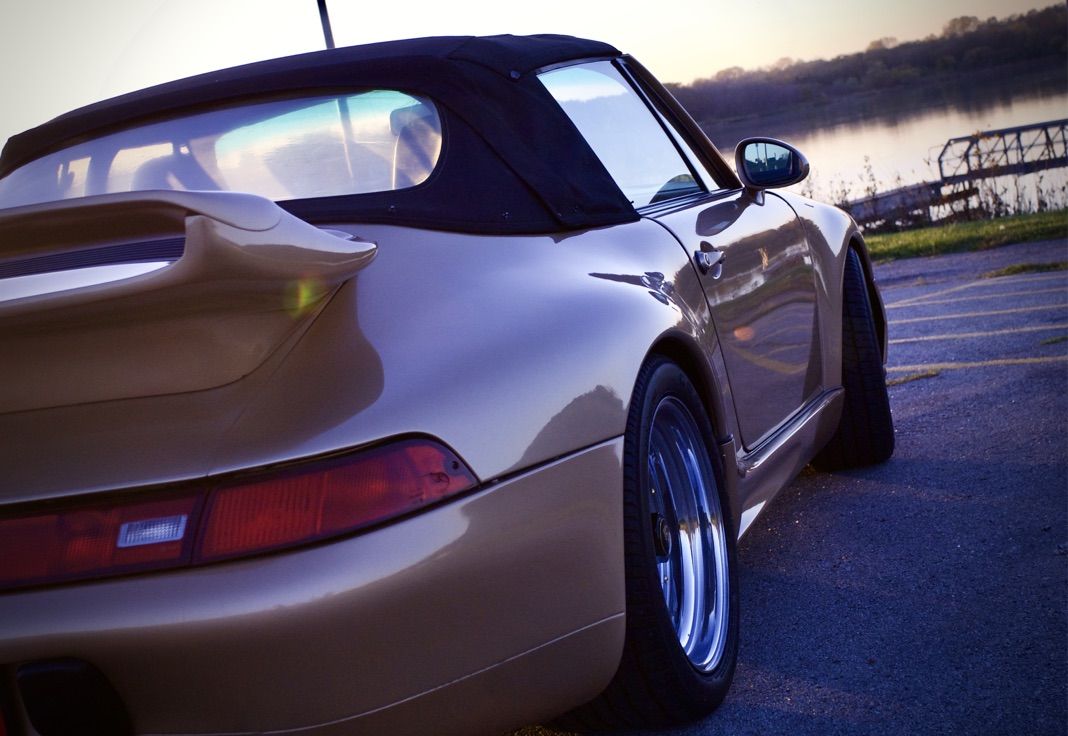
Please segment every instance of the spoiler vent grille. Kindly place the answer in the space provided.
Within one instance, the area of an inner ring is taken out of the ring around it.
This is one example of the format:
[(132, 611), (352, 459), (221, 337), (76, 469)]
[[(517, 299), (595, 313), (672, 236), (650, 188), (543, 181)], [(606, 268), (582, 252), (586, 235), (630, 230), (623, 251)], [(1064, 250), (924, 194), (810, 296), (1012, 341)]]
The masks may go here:
[(169, 238), (94, 247), (65, 252), (4, 260), (0, 260), (0, 279), (79, 269), (97, 266), (165, 261), (174, 261), (181, 257), (184, 251), (185, 237)]

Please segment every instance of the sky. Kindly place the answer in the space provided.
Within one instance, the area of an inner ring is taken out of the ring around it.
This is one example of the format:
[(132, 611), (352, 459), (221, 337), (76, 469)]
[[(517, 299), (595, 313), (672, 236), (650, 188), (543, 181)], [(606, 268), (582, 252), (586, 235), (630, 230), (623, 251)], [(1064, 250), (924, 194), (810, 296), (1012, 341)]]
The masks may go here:
[[(700, 0), (648, 3), (558, 0), (517, 3), (504, 0), (411, 0), (370, 4), (353, 0), (327, 0), (337, 46), (430, 35), (562, 33), (606, 41), (635, 56), (664, 82), (688, 82), (731, 66), (753, 68), (770, 65), (783, 57), (808, 60), (861, 51), (874, 39), (889, 36), (905, 42), (939, 32), (946, 21), (956, 16), (1000, 17), (1050, 5), (1052, 0), (771, 0), (744, 3)], [(77, 107), (157, 83), (244, 63), (324, 48), (316, 0), (0, 0), (0, 140)]]

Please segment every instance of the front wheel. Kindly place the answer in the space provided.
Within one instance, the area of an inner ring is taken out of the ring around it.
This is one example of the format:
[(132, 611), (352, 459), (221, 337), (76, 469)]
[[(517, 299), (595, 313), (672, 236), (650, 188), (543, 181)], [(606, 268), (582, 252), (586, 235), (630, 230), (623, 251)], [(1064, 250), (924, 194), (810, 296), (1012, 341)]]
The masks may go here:
[(884, 462), (892, 455), (895, 443), (893, 423), (888, 397), (882, 351), (876, 333), (872, 308), (859, 255), (851, 249), (847, 252), (843, 282), (842, 331), (842, 382), (845, 393), (842, 414), (835, 434), (813, 461), (813, 465), (821, 470), (836, 470)]
[(627, 581), (626, 641), (621, 664), (611, 684), (597, 699), (568, 715), (561, 724), (580, 731), (613, 728), (656, 728), (689, 722), (709, 714), (724, 698), (734, 674), (738, 643), (738, 602), (735, 566), (735, 531), (721, 483), (711, 424), (698, 394), (685, 374), (675, 363), (657, 358), (645, 365), (638, 377), (624, 444), (624, 535)]

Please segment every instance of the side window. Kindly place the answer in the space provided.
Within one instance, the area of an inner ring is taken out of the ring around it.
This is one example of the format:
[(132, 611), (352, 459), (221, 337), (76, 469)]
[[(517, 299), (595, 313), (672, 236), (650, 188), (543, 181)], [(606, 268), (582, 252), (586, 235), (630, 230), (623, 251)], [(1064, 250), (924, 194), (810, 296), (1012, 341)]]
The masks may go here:
[(623, 192), (637, 208), (680, 196), (703, 192), (704, 186), (696, 181), (691, 170), (650, 109), (609, 61), (599, 61), (560, 68), (539, 74), (539, 79), (573, 122)]

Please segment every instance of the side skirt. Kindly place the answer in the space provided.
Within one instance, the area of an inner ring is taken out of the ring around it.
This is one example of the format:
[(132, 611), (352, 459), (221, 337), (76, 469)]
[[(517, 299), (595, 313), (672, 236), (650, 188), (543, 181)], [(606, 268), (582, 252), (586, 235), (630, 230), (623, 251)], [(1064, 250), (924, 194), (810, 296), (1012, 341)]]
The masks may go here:
[(740, 539), (765, 507), (783, 487), (789, 483), (833, 435), (841, 410), (844, 394), (842, 387), (820, 393), (773, 434), (749, 451), (738, 455), (733, 440), (722, 444), (724, 468), (736, 468), (736, 476), (726, 481), (734, 503), (733, 508), (741, 510), (737, 525)]

